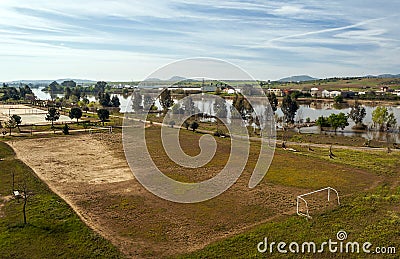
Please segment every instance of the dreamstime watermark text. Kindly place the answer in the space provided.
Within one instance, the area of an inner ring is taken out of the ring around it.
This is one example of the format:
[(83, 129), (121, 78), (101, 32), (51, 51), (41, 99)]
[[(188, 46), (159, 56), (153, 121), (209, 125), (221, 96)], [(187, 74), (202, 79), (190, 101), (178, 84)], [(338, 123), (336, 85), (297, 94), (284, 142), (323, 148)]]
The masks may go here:
[(258, 252), (263, 253), (280, 253), (284, 254), (291, 253), (296, 254), (305, 253), (314, 254), (327, 252), (332, 253), (351, 253), (380, 254), (396, 254), (396, 248), (393, 246), (382, 247), (376, 246), (369, 242), (364, 242), (364, 243), (345, 241), (347, 238), (347, 233), (342, 230), (337, 233), (335, 240), (330, 239), (321, 243), (309, 242), (308, 241), (300, 243), (298, 242), (292, 242), (288, 243), (284, 242), (269, 242), (267, 237), (262, 241), (257, 244), (257, 248)]

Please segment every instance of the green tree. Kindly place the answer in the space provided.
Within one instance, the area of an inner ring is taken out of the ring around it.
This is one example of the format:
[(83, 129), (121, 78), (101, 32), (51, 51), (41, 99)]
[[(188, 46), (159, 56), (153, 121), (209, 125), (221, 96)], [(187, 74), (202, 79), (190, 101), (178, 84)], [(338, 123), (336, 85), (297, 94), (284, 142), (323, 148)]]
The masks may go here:
[(175, 114), (184, 114), (184, 110), (179, 103), (177, 103), (173, 105), (171, 109), (172, 113)]
[(107, 88), (107, 82), (103, 81), (98, 81), (95, 86), (94, 90), (96, 91), (94, 92), (100, 93), (104, 93), (106, 88)]
[(199, 126), (199, 124), (195, 121), (194, 121), (190, 124), (190, 128), (192, 128), (193, 132), (197, 130)]
[(17, 127), (19, 132), (20, 132), (20, 126), (19, 128), (20, 124), (21, 126), (22, 120), (21, 116), (15, 114), (13, 115), (12, 116), (13, 120), (14, 119), (16, 126)]
[(60, 118), (60, 114), (57, 110), (56, 108), (52, 107), (48, 109), (48, 113), (46, 115), (45, 120), (47, 121), (51, 121), (52, 125), (52, 128), (54, 128), (54, 122), (58, 120)]
[(12, 115), (6, 123), (5, 122), (5, 127), (9, 129), (9, 133), (11, 137), (12, 131), (12, 129), (16, 127), (16, 125), (17, 125), (15, 120), (13, 116)]
[(267, 96), (273, 112), (275, 113), (276, 109), (277, 111), (278, 105), (278, 100), (275, 94), (276, 93), (269, 93)]
[(334, 102), (338, 104), (343, 102), (344, 98), (343, 100), (343, 96), (339, 95), (334, 97)]
[(323, 128), (324, 127), (329, 127), (330, 125), (328, 121), (328, 118), (324, 117), (325, 116), (320, 116), (316, 121), (316, 125), (320, 127), (321, 131)]
[(173, 106), (174, 102), (171, 95), (171, 91), (167, 89), (165, 89), (160, 95), (160, 103), (163, 109), (164, 113), (165, 114), (166, 114), (169, 108)]
[(109, 118), (109, 114), (110, 115), (108, 110), (106, 109), (100, 109), (97, 111), (98, 117), (102, 123), (104, 127), (104, 122)]
[(198, 112), (198, 108), (196, 107), (194, 102), (192, 98), (190, 97), (186, 97), (183, 103), (183, 109), (185, 114), (194, 114)]
[(283, 100), (281, 107), (282, 111), (284, 115), (284, 119), (286, 123), (294, 123), (294, 119), (297, 111), (299, 108), (299, 107), (298, 103), (294, 100), (292, 99), (290, 95), (286, 95)]
[(140, 91), (135, 91), (134, 93), (133, 91), (132, 105), (132, 109), (137, 113), (141, 110), (143, 109), (142, 104), (142, 93), (141, 95)]
[(328, 122), (335, 132), (336, 134), (337, 129), (340, 128), (343, 130), (345, 127), (349, 125), (348, 121), (348, 117), (342, 112), (338, 114), (331, 114), (328, 118)]
[(379, 128), (380, 131), (388, 131), (390, 128), (395, 126), (397, 122), (393, 112), (389, 112), (389, 111), (386, 107), (380, 106), (379, 105), (372, 113), (372, 119), (375, 126)]
[(51, 93), (53, 93), (59, 91), (59, 88), (60, 86), (57, 81), (53, 81), (53, 82), (49, 84), (48, 88)]
[(152, 98), (150, 94), (145, 94), (144, 96), (143, 105), (145, 110), (150, 110), (155, 101), (154, 98)]
[(215, 115), (218, 118), (226, 118), (227, 116), (227, 107), (226, 107), (224, 99), (220, 98), (216, 98), (215, 102), (213, 103), (213, 107)]
[(75, 82), (72, 80), (67, 80), (61, 83), (61, 85), (65, 87), (75, 88), (76, 86), (76, 82)]
[(120, 105), (120, 101), (117, 95), (114, 95), (111, 100), (111, 105), (114, 107), (119, 107)]
[(7, 130), (5, 128), (4, 129), (2, 124), (0, 121), (0, 132), (3, 136), (3, 139), (7, 133)]
[(71, 93), (72, 96), (75, 96), (78, 101), (79, 101), (82, 96), (82, 93), (80, 88), (78, 87), (74, 87), (76, 88), (72, 88)]
[(82, 111), (81, 109), (77, 107), (73, 107), (73, 109), (72, 107), (69, 113), (69, 117), (72, 119), (77, 119), (77, 123), (79, 123), (79, 119), (82, 117)]
[(363, 119), (365, 118), (366, 114), (366, 109), (360, 105), (360, 104), (356, 102), (354, 106), (352, 107), (350, 112), (348, 116), (349, 118), (353, 120), (358, 127), (362, 126)]
[(232, 108), (235, 108), (240, 115), (241, 115), (243, 110), (244, 110), (243, 100), (243, 96), (236, 93), (235, 92), (232, 104)]
[(33, 95), (33, 93), (31, 89), (28, 85), (24, 85), (24, 86), (19, 88), (20, 97), (23, 99), (26, 99), (29, 95)]
[(67, 99), (68, 100), (71, 96), (72, 92), (70, 88), (71, 87), (66, 87), (64, 96), (66, 100)]
[(99, 103), (104, 107), (109, 107), (111, 103), (111, 97), (109, 93), (99, 92), (98, 95)]
[(6, 86), (2, 88), (3, 92), (3, 97), (2, 95), (1, 100), (5, 101), (9, 99), (18, 100), (20, 100), (20, 94), (18, 90), (14, 87), (10, 87)]
[(247, 99), (246, 100), (242, 94), (236, 94), (236, 92), (233, 99), (232, 108), (232, 115), (235, 116), (237, 115), (235, 109), (239, 112), (239, 115), (243, 118), (241, 119), (246, 119), (246, 115), (252, 113), (253, 111), (253, 109)]

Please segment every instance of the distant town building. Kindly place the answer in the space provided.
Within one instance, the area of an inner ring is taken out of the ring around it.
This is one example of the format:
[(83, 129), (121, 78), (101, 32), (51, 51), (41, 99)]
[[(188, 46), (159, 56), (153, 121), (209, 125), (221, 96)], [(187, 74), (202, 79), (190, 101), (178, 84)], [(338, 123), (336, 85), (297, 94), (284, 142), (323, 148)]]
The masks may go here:
[(389, 87), (387, 86), (381, 86), (380, 89), (382, 92), (388, 92), (389, 91)]
[(232, 88), (225, 88), (223, 91), (228, 94), (232, 94), (236, 93), (236, 90)]
[(345, 98), (354, 98), (357, 94), (356, 92), (350, 91), (342, 91), (341, 94), (342, 97)]
[(338, 96), (341, 96), (342, 94), (342, 92), (340, 91), (332, 91), (329, 93), (329, 97), (332, 98), (334, 98)]
[(202, 91), (205, 92), (216, 92), (217, 88), (215, 85), (205, 85), (203, 86), (202, 87)]
[(322, 90), (318, 88), (311, 88), (310, 91), (311, 96), (314, 97), (322, 97)]
[(327, 90), (323, 90), (321, 93), (321, 97), (324, 98), (330, 98), (330, 92)]
[(271, 94), (273, 93), (276, 95), (274, 96), (281, 97), (283, 96), (283, 91), (280, 89), (267, 89), (267, 94)]

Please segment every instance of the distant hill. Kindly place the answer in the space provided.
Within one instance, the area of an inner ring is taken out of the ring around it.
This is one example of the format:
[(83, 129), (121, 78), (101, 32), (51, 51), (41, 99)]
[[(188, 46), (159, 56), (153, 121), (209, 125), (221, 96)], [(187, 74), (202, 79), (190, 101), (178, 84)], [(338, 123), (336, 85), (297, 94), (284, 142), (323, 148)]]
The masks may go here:
[(184, 77), (176, 76), (174, 76), (170, 78), (169, 81), (176, 82), (196, 82), (201, 80), (192, 79), (189, 79)]
[(157, 78), (148, 78), (142, 81), (151, 82), (156, 82), (163, 81), (161, 79)]
[(174, 76), (170, 78), (169, 81), (177, 81), (175, 82), (186, 81), (187, 79), (188, 78), (178, 76)]
[(78, 84), (85, 84), (92, 83), (94, 84), (98, 82), (96, 81), (84, 79), (73, 79), (67, 78), (65, 79), (61, 79), (55, 80), (59, 83), (61, 83), (65, 81), (71, 80), (77, 83)]
[(66, 78), (66, 79), (48, 80), (19, 80), (7, 82), (5, 83), (13, 85), (21, 83), (24, 84), (28, 84), (39, 85), (37, 84), (43, 85), (47, 85), (53, 82), (54, 81), (58, 81), (56, 82), (61, 83), (65, 81), (72, 80), (76, 82), (78, 84), (83, 84), (96, 83), (96, 81), (89, 80), (85, 79), (72, 79)]
[(383, 74), (381, 75), (376, 76), (379, 78), (400, 78), (400, 74), (395, 75), (391, 74)]
[(368, 78), (380, 78), (384, 79), (391, 78), (400, 78), (400, 74), (382, 74), (380, 75), (368, 75), (363, 77)]
[(293, 76), (284, 78), (277, 80), (280, 82), (300, 82), (309, 81), (318, 80), (318, 78), (314, 78), (307, 75), (299, 75), (297, 76)]

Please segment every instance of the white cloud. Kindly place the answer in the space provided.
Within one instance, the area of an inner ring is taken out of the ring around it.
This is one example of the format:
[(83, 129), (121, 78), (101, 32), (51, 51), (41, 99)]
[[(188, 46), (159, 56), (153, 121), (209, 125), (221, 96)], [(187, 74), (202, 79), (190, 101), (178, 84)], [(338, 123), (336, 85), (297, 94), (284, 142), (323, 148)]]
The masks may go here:
[[(322, 68), (326, 68), (333, 74), (350, 73), (367, 70), (383, 70), (380, 72), (395, 72), (399, 62), (393, 57), (399, 56), (400, 32), (396, 6), (400, 7), (395, 0), (382, 3), (370, 1), (324, 1), (310, 0), (285, 2), (279, 1), (238, 1), (230, 0), (214, 1), (174, 0), (170, 1), (150, 0), (145, 1), (127, 0), (110, 1), (102, 0), (77, 1), (45, 0), (28, 1), (22, 0), (1, 0), (0, 5), (0, 32), (3, 36), (0, 40), (0, 57), (7, 62), (7, 67), (2, 63), (2, 80), (32, 76), (36, 73), (45, 75), (66, 73), (83, 74), (88, 78), (103, 75), (125, 78), (132, 76), (126, 67), (128, 62), (139, 79), (149, 69), (166, 61), (194, 56), (212, 56), (229, 59), (239, 64), (244, 64), (264, 78), (269, 70), (268, 76), (275, 78), (274, 74), (300, 73), (317, 75), (313, 69), (324, 75)], [(330, 62), (329, 66), (325, 64), (326, 60)]]
[(294, 5), (288, 6), (290, 5), (284, 5), (274, 11), (276, 14), (283, 15), (291, 15), (305, 12), (307, 11), (300, 6), (292, 6)]

